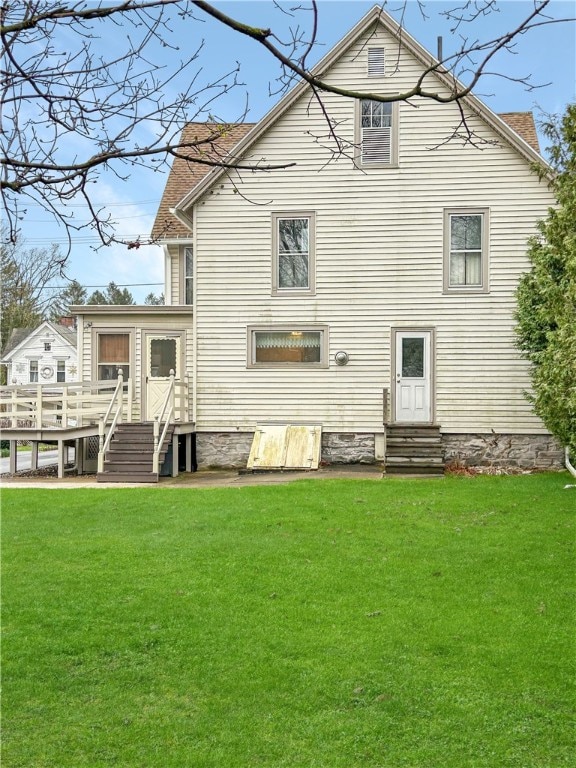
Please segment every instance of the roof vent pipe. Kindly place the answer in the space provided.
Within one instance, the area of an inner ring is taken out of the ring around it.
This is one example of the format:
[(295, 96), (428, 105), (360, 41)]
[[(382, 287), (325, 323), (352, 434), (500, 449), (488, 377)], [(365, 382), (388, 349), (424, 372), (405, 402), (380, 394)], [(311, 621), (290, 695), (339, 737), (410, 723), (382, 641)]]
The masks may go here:
[(437, 58), (439, 62), (441, 62), (443, 58), (443, 40), (442, 36), (438, 36), (437, 39)]

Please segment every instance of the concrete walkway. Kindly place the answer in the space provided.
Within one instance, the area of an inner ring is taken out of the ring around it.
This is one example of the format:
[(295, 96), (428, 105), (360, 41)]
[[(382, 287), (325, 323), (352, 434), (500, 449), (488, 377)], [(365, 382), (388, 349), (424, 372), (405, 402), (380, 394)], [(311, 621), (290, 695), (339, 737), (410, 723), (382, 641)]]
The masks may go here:
[(104, 490), (122, 487), (149, 488), (207, 488), (281, 484), (303, 479), (334, 479), (339, 478), (380, 480), (383, 476), (382, 465), (374, 465), (334, 465), (314, 471), (254, 472), (226, 470), (202, 470), (192, 473), (182, 473), (175, 477), (161, 477), (158, 484), (123, 483), (97, 483), (95, 475), (70, 476), (59, 480), (58, 477), (5, 475), (0, 477), (0, 487), (5, 488), (57, 488), (96, 488)]

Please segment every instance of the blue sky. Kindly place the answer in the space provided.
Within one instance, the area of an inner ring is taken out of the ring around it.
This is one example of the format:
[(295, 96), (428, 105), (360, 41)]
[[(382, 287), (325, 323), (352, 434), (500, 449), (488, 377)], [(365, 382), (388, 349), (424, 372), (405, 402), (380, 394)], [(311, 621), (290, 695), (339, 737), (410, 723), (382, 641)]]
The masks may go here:
[[(503, 54), (494, 64), (494, 69), (514, 77), (532, 76), (533, 84), (550, 84), (532, 91), (501, 77), (486, 77), (474, 91), (495, 112), (535, 110), (550, 113), (562, 112), (568, 102), (576, 100), (576, 29), (573, 23), (542, 26), (519, 39), (513, 56)], [(278, 96), (269, 96), (279, 71), (269, 54), (252, 41), (228, 30), (209, 19), (196, 22), (185, 22), (175, 18), (172, 42), (191, 51), (202, 38), (206, 42), (198, 61), (207, 80), (241, 62), (241, 80), (247, 85), (212, 107), (219, 118), (234, 121), (243, 112), (248, 90), (249, 107), (248, 120), (257, 121), (277, 102)], [(150, 291), (158, 293), (162, 290), (163, 269), (162, 250), (155, 245), (129, 251), (119, 245), (94, 251), (95, 238), (85, 231), (74, 239), (67, 275), (92, 289), (113, 281), (122, 286), (127, 285), (138, 302)], [(97, 199), (107, 204), (118, 225), (118, 233), (124, 237), (149, 234), (166, 179), (166, 175), (138, 170), (125, 183), (108, 174), (95, 185)], [(460, 40), (450, 29), (450, 24), (441, 14), (443, 10), (465, 4), (464, 0), (447, 3), (428, 1), (423, 4), (427, 18), (423, 17), (418, 2), (409, 2), (403, 20), (407, 31), (431, 52), (436, 52), (437, 36), (442, 35), (445, 57)], [(319, 0), (319, 45), (311, 61), (320, 59), (375, 3), (361, 0)], [(484, 39), (494, 38), (515, 27), (533, 8), (532, 2), (508, 0), (498, 5), (499, 9), (465, 30), (469, 37)], [(237, 0), (233, 2), (214, 2), (223, 11), (247, 23), (276, 30), (295, 22), (268, 0), (249, 2)], [(21, 228), (26, 247), (47, 247), (54, 241), (66, 246), (65, 236), (39, 208), (31, 206)], [(576, 0), (554, 0), (549, 13), (554, 18), (576, 17)], [(102, 40), (103, 52), (110, 51), (122, 29)], [(384, 7), (395, 16), (402, 3), (387, 2)], [(158, 48), (157, 57), (175, 57), (175, 53)], [(302, 26), (311, 15), (304, 12), (299, 16)], [(84, 210), (79, 206), (73, 213), (81, 219)]]

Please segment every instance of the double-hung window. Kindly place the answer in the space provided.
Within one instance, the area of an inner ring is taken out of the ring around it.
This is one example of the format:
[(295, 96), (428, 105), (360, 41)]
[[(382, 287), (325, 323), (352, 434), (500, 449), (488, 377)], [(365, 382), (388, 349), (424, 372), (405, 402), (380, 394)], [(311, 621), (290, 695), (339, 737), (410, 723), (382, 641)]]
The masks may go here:
[(397, 136), (398, 132), (398, 106), (396, 102), (381, 102), (370, 99), (364, 99), (359, 102), (358, 132), (357, 143), (359, 147), (359, 165), (364, 166), (396, 166), (398, 162)]
[(445, 292), (483, 293), (488, 291), (488, 209), (447, 209), (445, 213), (445, 226), (444, 285)]
[(313, 294), (315, 290), (315, 214), (310, 212), (285, 214), (273, 214), (273, 273), (272, 288), (274, 294)]
[(39, 380), (39, 365), (38, 360), (29, 360), (29, 379), (30, 383), (37, 383)]
[(66, 381), (65, 360), (57, 360), (57, 371), (56, 382), (62, 383)]
[(184, 303), (187, 305), (193, 305), (193, 248), (188, 246), (183, 248), (183, 273), (184, 295)]

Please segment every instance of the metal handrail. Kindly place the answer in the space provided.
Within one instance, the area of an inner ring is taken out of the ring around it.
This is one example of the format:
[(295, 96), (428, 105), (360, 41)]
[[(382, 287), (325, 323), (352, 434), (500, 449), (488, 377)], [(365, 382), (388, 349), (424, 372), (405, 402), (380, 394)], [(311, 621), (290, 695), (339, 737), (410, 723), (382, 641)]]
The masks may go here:
[[(170, 422), (174, 412), (175, 371), (172, 368), (169, 373), (170, 382), (163, 404), (161, 411), (154, 417), (154, 424), (153, 431), (154, 437), (153, 460), (153, 473), (159, 474), (159, 457), (160, 451), (165, 439)], [(160, 434), (160, 423), (165, 416), (166, 418), (161, 437)]]

